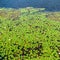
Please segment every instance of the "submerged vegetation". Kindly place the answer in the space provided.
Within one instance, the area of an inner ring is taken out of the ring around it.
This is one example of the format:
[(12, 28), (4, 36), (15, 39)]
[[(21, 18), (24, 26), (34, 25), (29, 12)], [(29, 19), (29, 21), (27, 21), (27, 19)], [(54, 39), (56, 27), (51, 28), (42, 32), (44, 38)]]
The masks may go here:
[(39, 9), (35, 8), (22, 8), (17, 10), (15, 9), (6, 9), (2, 8), (4, 9), (0, 9), (0, 60), (60, 60), (60, 21), (59, 23), (60, 19), (60, 13), (58, 12), (45, 12), (43, 7), (43, 9), (37, 8)]

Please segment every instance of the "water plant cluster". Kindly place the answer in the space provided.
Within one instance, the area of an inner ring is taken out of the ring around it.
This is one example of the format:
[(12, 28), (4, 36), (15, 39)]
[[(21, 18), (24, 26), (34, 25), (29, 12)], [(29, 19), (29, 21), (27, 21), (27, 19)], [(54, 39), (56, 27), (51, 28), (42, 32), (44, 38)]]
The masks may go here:
[(23, 8), (18, 10), (12, 9), (0, 9), (0, 60), (60, 60), (60, 22), (56, 20), (56, 21), (49, 18), (46, 18), (48, 17), (46, 16), (50, 14), (43, 11), (45, 10), (41, 11), (40, 9), (27, 8)]

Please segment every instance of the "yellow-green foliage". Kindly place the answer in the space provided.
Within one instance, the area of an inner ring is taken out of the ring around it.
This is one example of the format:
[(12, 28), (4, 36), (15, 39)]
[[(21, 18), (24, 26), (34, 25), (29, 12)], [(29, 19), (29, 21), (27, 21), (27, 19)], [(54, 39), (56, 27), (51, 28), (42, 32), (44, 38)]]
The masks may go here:
[[(49, 14), (51, 13), (43, 12), (39, 11), (39, 9), (35, 9), (31, 8), (29, 13), (28, 10), (25, 8), (23, 8), (21, 9), (16, 10), (12, 9), (5, 9), (0, 11), (1, 15), (0, 13), (0, 60), (60, 60), (60, 54), (59, 56), (60, 48), (60, 22), (53, 20), (52, 20), (48, 18), (47, 17), (48, 13)], [(52, 18), (54, 18), (53, 16)]]

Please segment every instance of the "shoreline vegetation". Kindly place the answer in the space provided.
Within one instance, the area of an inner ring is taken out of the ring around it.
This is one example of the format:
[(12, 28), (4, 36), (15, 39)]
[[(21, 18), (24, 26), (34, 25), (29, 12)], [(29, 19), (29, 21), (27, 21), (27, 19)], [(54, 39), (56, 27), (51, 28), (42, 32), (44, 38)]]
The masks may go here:
[(60, 60), (60, 12), (51, 12), (45, 11), (45, 8), (40, 8), (26, 7), (28, 8), (13, 9), (9, 8), (11, 9), (4, 8), (0, 8), (0, 60)]

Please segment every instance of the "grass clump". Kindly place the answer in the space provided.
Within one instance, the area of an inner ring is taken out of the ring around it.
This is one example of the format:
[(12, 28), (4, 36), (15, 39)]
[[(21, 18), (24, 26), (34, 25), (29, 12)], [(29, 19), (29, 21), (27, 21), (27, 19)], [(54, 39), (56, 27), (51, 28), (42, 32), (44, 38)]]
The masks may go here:
[[(0, 60), (59, 60), (60, 58), (60, 53), (59, 55), (60, 51), (60, 22), (56, 21), (52, 19), (47, 18), (47, 16), (49, 13), (44, 12), (44, 13), (38, 10), (41, 10), (39, 9), (32, 8), (29, 10), (30, 12), (28, 13), (28, 10), (25, 8), (21, 8), (23, 9), (15, 10), (11, 9), (10, 11), (9, 9), (7, 10), (8, 9), (1, 10), (0, 13), (1, 13), (0, 16)], [(7, 13), (6, 15), (3, 14)], [(1, 11), (3, 11), (3, 13), (1, 12)]]

